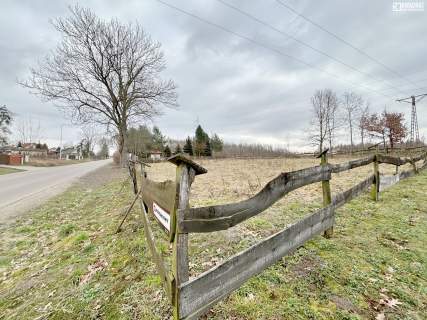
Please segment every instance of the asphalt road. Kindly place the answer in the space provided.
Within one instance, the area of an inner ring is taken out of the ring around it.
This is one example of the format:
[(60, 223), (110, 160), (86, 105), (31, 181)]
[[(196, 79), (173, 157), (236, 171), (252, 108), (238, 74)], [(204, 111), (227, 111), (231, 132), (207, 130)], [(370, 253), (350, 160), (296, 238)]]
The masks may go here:
[(49, 198), (62, 192), (70, 186), (74, 181), (90, 172), (110, 163), (112, 159), (94, 161), (77, 164), (68, 165), (53, 167), (19, 167), (28, 171), (0, 175), (0, 223), (4, 223), (25, 212), (41, 204)]

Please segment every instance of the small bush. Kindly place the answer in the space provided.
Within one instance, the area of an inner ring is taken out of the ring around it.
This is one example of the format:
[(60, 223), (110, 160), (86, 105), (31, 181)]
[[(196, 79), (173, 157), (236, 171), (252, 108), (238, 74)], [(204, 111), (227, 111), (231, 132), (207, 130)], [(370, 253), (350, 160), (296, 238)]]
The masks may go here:
[(65, 237), (69, 235), (75, 230), (75, 226), (72, 224), (67, 224), (60, 227), (59, 234), (61, 237)]

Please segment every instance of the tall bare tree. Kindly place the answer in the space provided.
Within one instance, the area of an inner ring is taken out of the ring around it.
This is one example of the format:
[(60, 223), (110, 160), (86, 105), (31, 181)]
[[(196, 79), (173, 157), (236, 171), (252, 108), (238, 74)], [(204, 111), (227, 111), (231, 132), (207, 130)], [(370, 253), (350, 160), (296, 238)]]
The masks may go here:
[(366, 102), (365, 107), (362, 108), (359, 114), (358, 123), (359, 130), (361, 137), (362, 148), (363, 146), (364, 148), (366, 133), (367, 122), (369, 121), (370, 107), (370, 103), (368, 102)]
[(350, 137), (351, 152), (353, 152), (354, 143), (353, 139), (353, 135), (355, 123), (357, 123), (357, 119), (358, 115), (361, 111), (363, 100), (361, 96), (353, 92), (344, 92), (342, 103), (344, 111), (344, 120), (348, 126)]
[(68, 110), (74, 120), (83, 123), (99, 123), (116, 130), (118, 148), (124, 162), (126, 156), (127, 132), (131, 123), (158, 115), (161, 105), (176, 106), (176, 88), (173, 80), (162, 80), (161, 73), (166, 66), (160, 43), (153, 41), (138, 23), (121, 24), (116, 18), (105, 22), (88, 9), (76, 6), (70, 8), (70, 16), (53, 20), (53, 25), (62, 36), (62, 40), (54, 52), (31, 70), (31, 77), (22, 84), (49, 101), (53, 101)]
[(83, 155), (84, 158), (90, 158), (94, 153), (94, 149), (96, 144), (100, 137), (100, 135), (96, 127), (87, 125), (86, 126), (82, 126), (81, 130), (80, 137), (81, 140), (80, 145)]
[(337, 117), (338, 105), (338, 100), (336, 94), (328, 88), (323, 90), (317, 90), (311, 99), (313, 117), (311, 123), (311, 131), (310, 138), (311, 142), (319, 148), (319, 153), (323, 150), (326, 143), (329, 143), (329, 147), (332, 148), (335, 132), (339, 125)]
[(35, 121), (30, 117), (26, 117), (28, 118), (23, 118), (16, 121), (16, 129), (19, 139), (21, 143), (36, 143), (40, 140), (41, 136), (41, 128), (40, 121)]

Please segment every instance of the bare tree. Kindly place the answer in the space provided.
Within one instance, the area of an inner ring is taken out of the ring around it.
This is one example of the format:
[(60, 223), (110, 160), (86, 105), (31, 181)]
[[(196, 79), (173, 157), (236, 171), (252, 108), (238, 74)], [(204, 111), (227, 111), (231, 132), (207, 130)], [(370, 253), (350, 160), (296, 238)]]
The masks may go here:
[(35, 143), (39, 141), (41, 137), (41, 128), (40, 121), (33, 122), (33, 119), (30, 117), (26, 117), (28, 118), (23, 118), (16, 122), (16, 130), (18, 134), (19, 140), (22, 143)]
[(344, 119), (348, 126), (350, 137), (351, 152), (353, 152), (354, 143), (353, 138), (354, 125), (357, 120), (357, 116), (361, 111), (363, 100), (361, 96), (355, 93), (351, 92), (344, 92), (342, 104), (344, 109)]
[(364, 147), (365, 142), (366, 132), (367, 122), (369, 121), (370, 107), (370, 103), (368, 102), (366, 102), (365, 107), (361, 109), (360, 113), (359, 114), (358, 125), (361, 138), (362, 147)]
[(335, 138), (335, 134), (336, 130), (340, 127), (341, 123), (337, 115), (338, 115), (339, 104), (337, 96), (333, 91), (329, 90), (325, 90), (325, 100), (327, 111), (327, 126), (329, 146), (331, 152), (333, 147), (333, 142)]
[(175, 83), (171, 80), (162, 80), (161, 73), (166, 66), (160, 43), (153, 41), (138, 23), (124, 25), (115, 19), (105, 22), (88, 9), (75, 6), (70, 9), (70, 17), (53, 20), (53, 25), (62, 36), (62, 41), (53, 53), (31, 70), (31, 77), (22, 84), (49, 101), (55, 101), (60, 107), (64, 107), (75, 121), (82, 123), (98, 123), (116, 130), (118, 148), (124, 163), (126, 152), (127, 132), (129, 125), (133, 122), (159, 115), (161, 105), (176, 106)]
[(88, 158), (92, 156), (94, 153), (94, 148), (100, 136), (98, 130), (93, 126), (85, 125), (87, 126), (83, 126), (82, 125), (80, 137), (81, 135), (81, 140), (80, 145), (84, 158)]
[(332, 148), (335, 132), (338, 127), (337, 113), (338, 107), (338, 100), (336, 94), (329, 89), (322, 90), (317, 90), (311, 99), (313, 116), (311, 123), (311, 131), (310, 138), (311, 142), (319, 148), (319, 152), (323, 151), (325, 144), (329, 142), (329, 147)]

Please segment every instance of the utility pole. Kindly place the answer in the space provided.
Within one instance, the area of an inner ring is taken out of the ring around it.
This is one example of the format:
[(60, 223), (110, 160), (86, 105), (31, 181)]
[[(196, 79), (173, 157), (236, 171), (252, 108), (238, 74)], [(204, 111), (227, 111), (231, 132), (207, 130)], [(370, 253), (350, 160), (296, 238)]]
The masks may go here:
[(411, 125), (410, 138), (410, 142), (414, 144), (415, 143), (419, 142), (419, 132), (417, 116), (416, 107), (416, 102), (418, 102), (427, 96), (427, 94), (423, 94), (415, 96), (413, 94), (412, 96), (395, 100), (398, 102), (402, 102), (411, 103), (412, 107), (411, 108)]

